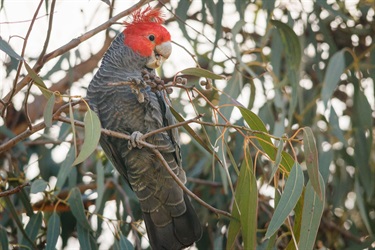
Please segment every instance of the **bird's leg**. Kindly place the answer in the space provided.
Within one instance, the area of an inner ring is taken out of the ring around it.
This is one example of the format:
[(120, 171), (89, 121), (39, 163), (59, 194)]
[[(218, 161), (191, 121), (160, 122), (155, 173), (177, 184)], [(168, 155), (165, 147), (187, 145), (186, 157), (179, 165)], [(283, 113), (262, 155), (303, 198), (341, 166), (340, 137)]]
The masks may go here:
[(132, 133), (130, 137), (132, 138), (128, 141), (128, 147), (129, 149), (136, 148), (136, 147), (140, 149), (143, 147), (139, 142), (141, 141), (141, 138), (143, 135), (141, 132), (137, 131), (136, 131)]
[(131, 88), (133, 93), (137, 96), (137, 99), (139, 103), (143, 103), (144, 101), (144, 95), (140, 90), (145, 88), (147, 85), (143, 79), (130, 77), (126, 80), (135, 84), (130, 85)]

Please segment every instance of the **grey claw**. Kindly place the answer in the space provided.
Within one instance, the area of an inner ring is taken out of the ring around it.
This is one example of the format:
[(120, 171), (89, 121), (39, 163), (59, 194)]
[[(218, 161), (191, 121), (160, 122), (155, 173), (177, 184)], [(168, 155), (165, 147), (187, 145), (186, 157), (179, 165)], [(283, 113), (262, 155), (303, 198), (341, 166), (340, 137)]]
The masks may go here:
[(128, 147), (129, 149), (136, 148), (136, 147), (140, 149), (144, 147), (140, 144), (141, 138), (144, 135), (138, 131), (136, 131), (132, 133), (130, 137), (132, 138), (128, 141)]

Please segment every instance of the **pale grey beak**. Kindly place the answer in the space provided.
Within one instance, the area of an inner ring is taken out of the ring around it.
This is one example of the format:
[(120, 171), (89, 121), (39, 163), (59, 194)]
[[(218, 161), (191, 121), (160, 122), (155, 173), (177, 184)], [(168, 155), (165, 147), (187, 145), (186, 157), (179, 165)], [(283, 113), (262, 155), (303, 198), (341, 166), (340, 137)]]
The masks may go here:
[(172, 46), (170, 41), (168, 41), (156, 46), (146, 65), (149, 69), (150, 68), (154, 69), (160, 67), (161, 64), (167, 59), (168, 59), (172, 51)]

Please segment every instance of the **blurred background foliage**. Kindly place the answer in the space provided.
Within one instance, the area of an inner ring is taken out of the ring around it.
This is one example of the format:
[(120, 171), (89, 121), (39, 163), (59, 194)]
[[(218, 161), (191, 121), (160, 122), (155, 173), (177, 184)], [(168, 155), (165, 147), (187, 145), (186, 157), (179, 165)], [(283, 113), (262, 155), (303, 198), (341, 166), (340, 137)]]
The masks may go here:
[[(190, 123), (190, 128), (180, 128), (183, 164), (188, 177), (187, 187), (208, 204), (221, 210), (231, 212), (237, 201), (242, 214), (233, 212), (234, 217), (242, 216), (239, 226), (225, 216), (219, 216), (193, 201), (204, 228), (203, 238), (195, 245), (199, 249), (296, 249), (294, 241), (301, 243), (303, 237), (311, 237), (310, 249), (362, 249), (374, 247), (375, 215), (374, 93), (375, 65), (375, 4), (373, 0), (228, 1), (224, 0), (180, 1), (152, 2), (162, 8), (167, 17), (166, 26), (171, 32), (176, 56), (165, 63), (159, 73), (166, 82), (173, 80), (174, 75), (184, 68), (197, 66), (226, 77), (226, 80), (211, 80), (186, 74), (189, 86), (194, 85), (201, 94), (176, 87), (171, 95), (173, 108), (186, 120), (204, 112), (203, 123)], [(0, 140), (1, 192), (15, 191), (0, 198), (0, 236), (2, 249), (21, 247), (53, 249), (76, 246), (78, 241), (82, 249), (130, 249), (132, 244), (137, 247), (147, 248), (138, 202), (124, 180), (118, 175), (99, 148), (86, 161), (72, 167), (75, 156), (73, 141), (80, 145), (84, 139), (84, 130), (61, 121), (54, 121), (51, 127), (37, 127), (48, 118), (43, 112), (51, 106), (37, 88), (23, 82), (28, 72), (6, 46), (15, 40), (2, 36), (1, 47), (10, 57), (2, 53)], [(58, 49), (37, 44), (38, 50), (16, 50), (43, 80), (49, 89), (67, 96), (72, 93), (85, 96), (85, 90), (102, 56), (119, 27), (110, 27), (99, 34), (106, 34), (98, 49), (85, 46), (86, 41), (78, 41), (77, 46), (56, 54), (45, 54)], [(306, 142), (316, 144), (318, 154), (311, 152), (312, 158), (316, 155), (325, 195), (322, 217), (313, 223), (317, 228), (317, 236), (302, 235), (302, 207), (310, 208), (307, 203), (311, 186), (307, 181), (311, 176), (306, 169), (309, 165)], [(268, 234), (267, 229), (272, 226), (275, 205), (288, 187), (288, 180), (298, 180), (298, 169), (303, 169), (301, 192), (294, 210), (275, 234)], [(86, 105), (71, 105), (71, 112), (66, 104), (79, 98), (64, 97), (55, 103), (54, 111), (63, 106), (62, 113), (82, 122)], [(96, 13), (106, 13), (108, 20), (118, 9), (117, 0), (99, 2)], [(53, 16), (58, 7), (55, 0), (41, 0), (39, 7), (50, 15), (45, 19), (53, 24)], [(291, 156), (289, 160), (297, 164), (295, 177), (277, 158), (282, 152)], [(9, 1), (1, 1), (1, 11), (6, 14)], [(28, 25), (40, 14), (33, 18), (19, 16), (18, 20), (27, 21)], [(51, 25), (44, 30), (43, 37), (54, 33)], [(268, 152), (264, 144), (267, 140), (275, 145)], [(65, 40), (69, 41), (90, 30), (86, 29)], [(255, 114), (233, 107), (239, 103)], [(269, 133), (262, 134), (262, 125), (256, 118), (261, 119)], [(25, 34), (21, 34), (29, 44), (34, 42)], [(0, 25), (13, 25), (1, 19)], [(254, 133), (243, 126), (250, 126)]]

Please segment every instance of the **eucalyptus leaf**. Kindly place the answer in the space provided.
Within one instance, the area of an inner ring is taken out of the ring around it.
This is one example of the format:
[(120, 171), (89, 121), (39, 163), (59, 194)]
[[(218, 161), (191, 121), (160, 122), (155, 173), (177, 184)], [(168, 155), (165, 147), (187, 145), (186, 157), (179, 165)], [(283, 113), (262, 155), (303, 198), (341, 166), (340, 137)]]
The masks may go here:
[(18, 60), (23, 60), (23, 58), (15, 52), (11, 46), (5, 41), (0, 37), (0, 50), (4, 51), (7, 54), (11, 57), (12, 57)]
[(320, 183), (320, 189), (322, 192), (322, 198), (317, 194), (315, 189), (312, 185), (311, 179), (307, 184), (305, 193), (304, 200), (303, 212), (300, 239), (299, 244), (298, 242), (299, 249), (314, 249), (315, 244), (317, 235), (324, 209), (325, 199), (325, 192), (323, 176), (319, 175)]
[(56, 99), (55, 94), (52, 94), (50, 98), (48, 100), (43, 113), (44, 121), (46, 125), (46, 127), (50, 127), (52, 126), (53, 118), (53, 110), (55, 102)]
[(180, 72), (180, 73), (186, 75), (190, 75), (199, 77), (203, 77), (211, 79), (225, 79), (225, 77), (220, 75), (218, 75), (208, 70), (200, 68), (187, 68), (181, 71)]
[(73, 165), (76, 165), (82, 162), (88, 157), (92, 154), (97, 147), (101, 134), (101, 126), (100, 121), (96, 113), (90, 109), (86, 112), (84, 119), (85, 129), (85, 138), (81, 150), (79, 154), (73, 163)]
[(56, 248), (57, 241), (60, 234), (60, 219), (59, 215), (55, 212), (53, 212), (48, 221), (48, 225), (46, 250), (55, 250)]
[(36, 180), (32, 182), (31, 186), (30, 193), (35, 194), (39, 192), (43, 192), (45, 191), (47, 186), (48, 186), (48, 183), (42, 179), (36, 179)]
[(313, 132), (310, 127), (306, 127), (304, 128), (303, 129), (303, 138), (304, 144), (305, 158), (307, 169), (311, 184), (313, 187), (319, 198), (322, 199), (323, 197), (320, 180), (321, 180), (319, 170), (318, 152)]
[(70, 205), (71, 211), (75, 217), (77, 221), (83, 228), (87, 230), (91, 230), (91, 228), (86, 216), (82, 201), (81, 194), (80, 190), (77, 188), (73, 188), (71, 191), (68, 201), (69, 205)]
[(268, 227), (265, 237), (268, 238), (272, 236), (283, 224), (297, 203), (302, 193), (304, 185), (304, 179), (303, 172), (299, 164), (295, 163), (286, 182), (285, 187), (282, 194), (279, 202), (275, 210), (272, 218)]

